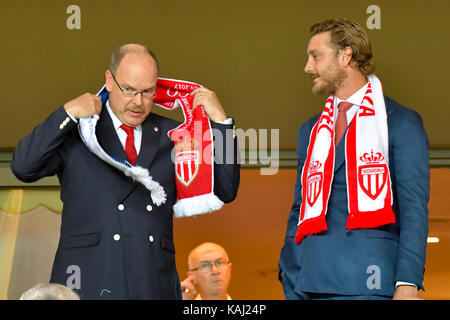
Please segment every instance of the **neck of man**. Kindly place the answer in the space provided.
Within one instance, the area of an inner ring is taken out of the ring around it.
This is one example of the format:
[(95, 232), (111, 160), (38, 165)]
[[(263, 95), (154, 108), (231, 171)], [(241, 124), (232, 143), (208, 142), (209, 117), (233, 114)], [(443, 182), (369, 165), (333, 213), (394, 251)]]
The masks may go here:
[(348, 99), (350, 97), (367, 83), (367, 78), (364, 74), (357, 70), (351, 67), (349, 67), (346, 78), (343, 81), (337, 90), (335, 94), (339, 99), (344, 100)]

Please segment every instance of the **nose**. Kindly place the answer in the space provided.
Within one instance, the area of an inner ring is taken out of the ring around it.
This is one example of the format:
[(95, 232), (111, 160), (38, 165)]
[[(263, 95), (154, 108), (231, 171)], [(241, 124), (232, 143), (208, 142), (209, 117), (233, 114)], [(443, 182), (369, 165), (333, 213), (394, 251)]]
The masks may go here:
[(142, 105), (143, 100), (142, 93), (140, 92), (133, 97), (133, 102), (137, 105)]
[(307, 73), (312, 73), (313, 71), (312, 64), (311, 60), (313, 59), (309, 58), (308, 59), (305, 66), (304, 71)]
[(212, 264), (211, 271), (211, 272), (215, 274), (220, 272), (220, 269), (214, 264)]

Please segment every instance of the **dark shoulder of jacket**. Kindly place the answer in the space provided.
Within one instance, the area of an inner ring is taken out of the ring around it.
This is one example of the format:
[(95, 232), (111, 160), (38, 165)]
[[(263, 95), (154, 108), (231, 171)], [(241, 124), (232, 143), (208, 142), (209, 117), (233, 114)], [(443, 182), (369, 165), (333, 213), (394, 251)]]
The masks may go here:
[(321, 114), (320, 112), (319, 114), (317, 114), (312, 117), (305, 122), (301, 124), (299, 131), (300, 132), (302, 128), (307, 129), (309, 131), (311, 131), (314, 126), (317, 122)]
[(411, 121), (417, 121), (422, 122), (422, 118), (419, 113), (410, 108), (404, 106), (399, 103), (393, 99), (387, 96), (384, 96), (385, 101), (388, 120), (388, 122), (392, 122), (394, 120), (401, 121), (405, 119), (409, 119)]

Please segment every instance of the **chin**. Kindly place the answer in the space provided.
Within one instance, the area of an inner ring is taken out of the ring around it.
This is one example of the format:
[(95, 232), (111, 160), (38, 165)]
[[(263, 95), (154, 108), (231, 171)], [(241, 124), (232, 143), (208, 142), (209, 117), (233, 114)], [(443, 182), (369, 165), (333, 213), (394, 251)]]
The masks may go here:
[(145, 119), (145, 117), (141, 118), (135, 118), (127, 119), (127, 125), (135, 127), (141, 125)]
[(313, 93), (317, 95), (321, 95), (325, 94), (325, 92), (324, 88), (320, 87), (313, 87), (312, 90)]
[(329, 86), (324, 85), (322, 86), (315, 86), (312, 88), (312, 92), (317, 95), (324, 95), (328, 96), (334, 93), (335, 90)]

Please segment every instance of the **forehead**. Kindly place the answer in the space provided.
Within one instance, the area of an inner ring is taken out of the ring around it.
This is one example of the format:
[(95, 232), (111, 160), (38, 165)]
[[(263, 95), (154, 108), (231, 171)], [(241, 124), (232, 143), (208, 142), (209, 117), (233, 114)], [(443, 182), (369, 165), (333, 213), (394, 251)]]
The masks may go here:
[(157, 78), (157, 68), (156, 64), (154, 60), (151, 56), (144, 54), (127, 54), (122, 60), (119, 65), (116, 71), (116, 77), (119, 77), (121, 81), (136, 88), (143, 87), (149, 87), (153, 86), (156, 82)]
[(314, 51), (318, 51), (331, 50), (331, 39), (330, 32), (324, 32), (315, 35), (311, 38), (308, 45), (307, 52), (309, 54), (313, 53)]
[(200, 248), (195, 256), (198, 261), (211, 260), (216, 260), (221, 258), (225, 258), (227, 257), (226, 253), (222, 248), (218, 247), (207, 247), (203, 248)]

